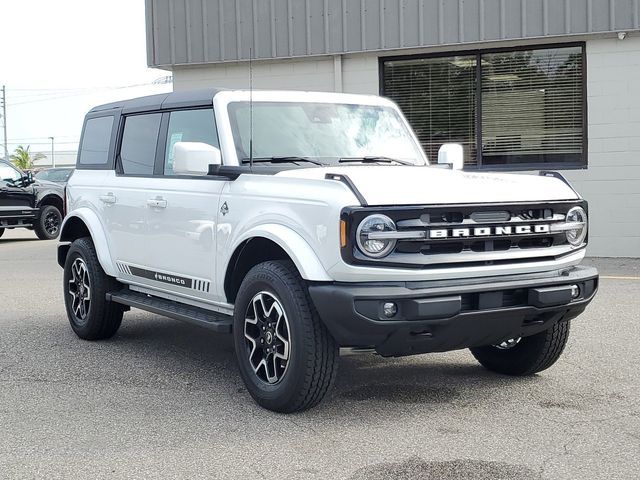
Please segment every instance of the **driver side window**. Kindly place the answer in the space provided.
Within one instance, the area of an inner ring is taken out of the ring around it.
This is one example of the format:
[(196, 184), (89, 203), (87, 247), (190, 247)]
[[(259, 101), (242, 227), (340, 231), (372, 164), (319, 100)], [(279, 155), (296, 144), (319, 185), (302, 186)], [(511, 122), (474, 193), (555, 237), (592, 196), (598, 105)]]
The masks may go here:
[(6, 164), (0, 164), (0, 180), (7, 182), (15, 183), (22, 178), (21, 174), (17, 170)]
[(174, 111), (170, 113), (166, 146), (164, 166), (164, 175), (174, 175), (173, 168), (174, 145), (178, 142), (201, 142), (219, 148), (219, 144), (213, 110), (210, 108), (206, 109), (202, 109), (178, 111)]

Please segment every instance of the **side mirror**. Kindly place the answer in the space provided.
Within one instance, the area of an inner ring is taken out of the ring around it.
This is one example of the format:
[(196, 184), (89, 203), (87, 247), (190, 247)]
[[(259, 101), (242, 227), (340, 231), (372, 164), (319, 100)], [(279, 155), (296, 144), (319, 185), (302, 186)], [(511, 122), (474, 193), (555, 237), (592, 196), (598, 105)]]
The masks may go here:
[(196, 142), (176, 142), (173, 147), (173, 173), (179, 175), (207, 175), (209, 170), (209, 165), (221, 165), (221, 154), (219, 149), (206, 143)]
[(28, 171), (21, 177), (20, 181), (23, 186), (27, 186), (32, 184), (35, 183), (35, 182), (32, 171)]
[(440, 148), (438, 152), (438, 164), (446, 164), (451, 165), (451, 168), (455, 170), (462, 170), (464, 163), (464, 154), (462, 145), (454, 143), (444, 143)]

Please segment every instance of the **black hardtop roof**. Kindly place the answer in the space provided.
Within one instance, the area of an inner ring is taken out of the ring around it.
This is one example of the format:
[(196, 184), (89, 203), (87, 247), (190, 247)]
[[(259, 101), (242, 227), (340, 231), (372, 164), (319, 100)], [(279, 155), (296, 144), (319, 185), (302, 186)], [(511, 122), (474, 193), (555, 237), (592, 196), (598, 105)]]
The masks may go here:
[(88, 114), (103, 112), (116, 109), (122, 109), (124, 113), (139, 111), (145, 111), (165, 109), (204, 106), (211, 106), (213, 102), (213, 98), (221, 89), (208, 88), (199, 90), (182, 91), (139, 97), (131, 99), (114, 102), (93, 107)]

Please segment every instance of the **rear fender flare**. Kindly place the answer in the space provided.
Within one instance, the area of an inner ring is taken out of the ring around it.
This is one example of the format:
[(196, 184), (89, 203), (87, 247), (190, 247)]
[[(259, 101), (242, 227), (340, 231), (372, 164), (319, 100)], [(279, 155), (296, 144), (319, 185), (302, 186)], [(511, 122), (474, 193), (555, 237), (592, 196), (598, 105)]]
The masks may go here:
[(110, 276), (115, 277), (117, 273), (112, 262), (112, 258), (103, 226), (95, 212), (88, 208), (79, 208), (67, 215), (62, 224), (60, 238), (60, 242), (70, 242), (76, 239), (70, 236), (70, 226), (78, 219), (83, 222), (90, 234), (92, 240), (94, 244), (99, 262), (106, 274)]

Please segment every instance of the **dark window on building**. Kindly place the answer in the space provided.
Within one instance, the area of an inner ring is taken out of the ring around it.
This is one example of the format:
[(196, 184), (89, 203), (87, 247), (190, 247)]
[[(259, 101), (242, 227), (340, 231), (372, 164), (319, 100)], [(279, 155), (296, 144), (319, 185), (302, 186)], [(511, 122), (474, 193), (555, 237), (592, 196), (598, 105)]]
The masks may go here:
[(120, 162), (123, 174), (149, 175), (153, 174), (158, 136), (161, 118), (161, 113), (153, 113), (155, 114), (138, 115), (126, 117), (120, 152)]
[(174, 111), (170, 113), (165, 155), (164, 168), (164, 175), (173, 175), (173, 152), (175, 143), (180, 142), (201, 142), (219, 148), (219, 144), (214, 117), (213, 109), (199, 109), (197, 110)]
[(558, 167), (582, 167), (586, 166), (585, 137), (585, 105), (583, 45), (551, 48), (489, 52), (478, 52), (466, 55), (383, 60), (382, 67), (383, 82), (382, 93), (398, 103), (412, 126), (431, 161), (437, 161), (437, 151), (443, 143), (451, 142), (463, 144), (465, 154), (465, 166), (494, 168), (505, 167), (545, 168), (551, 165)]
[(114, 120), (114, 116), (103, 116), (105, 117), (92, 118), (87, 120), (85, 125), (80, 149), (79, 160), (79, 165), (105, 165), (108, 161), (108, 154)]

